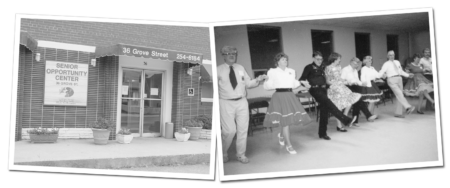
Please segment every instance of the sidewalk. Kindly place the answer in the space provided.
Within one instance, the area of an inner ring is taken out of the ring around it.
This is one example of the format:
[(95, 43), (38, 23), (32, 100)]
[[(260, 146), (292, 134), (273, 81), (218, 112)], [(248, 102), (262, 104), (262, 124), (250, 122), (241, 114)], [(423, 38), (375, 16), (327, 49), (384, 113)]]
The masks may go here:
[(176, 165), (210, 164), (210, 154), (211, 140), (206, 140), (202, 139), (196, 140), (190, 140), (186, 142), (179, 142), (174, 139), (166, 139), (161, 137), (159, 138), (134, 138), (131, 144), (120, 144), (114, 140), (110, 140), (107, 145), (95, 145), (93, 139), (60, 139), (55, 143), (30, 143), (30, 140), (19, 141), (15, 143), (15, 154), (14, 163), (18, 165), (50, 166), (107, 169), (112, 169), (138, 167), (143, 167), (151, 165), (156, 166)]

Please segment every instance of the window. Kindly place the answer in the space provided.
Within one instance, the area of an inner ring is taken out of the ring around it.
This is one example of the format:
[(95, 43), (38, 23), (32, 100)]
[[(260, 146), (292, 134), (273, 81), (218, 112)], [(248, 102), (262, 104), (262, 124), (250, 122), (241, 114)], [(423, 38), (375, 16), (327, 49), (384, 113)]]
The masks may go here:
[(399, 52), (398, 39), (398, 35), (387, 35), (387, 47), (388, 51), (393, 50), (395, 53), (395, 59), (398, 60), (399, 56)]
[(327, 62), (328, 60), (329, 55), (333, 52), (333, 39), (332, 37), (333, 31), (319, 30), (311, 30), (312, 42), (313, 48), (313, 52), (315, 51), (319, 51), (322, 53), (323, 57), (323, 62)]
[(371, 55), (370, 44), (370, 34), (368, 33), (355, 33), (355, 41), (356, 53), (356, 57), (360, 59), (362, 61), (365, 56), (370, 55)]
[(281, 28), (273, 26), (253, 25), (248, 25), (247, 27), (249, 42), (250, 52), (252, 67), (253, 71), (265, 71), (269, 69), (274, 67), (274, 62), (273, 60), (276, 54), (283, 51), (281, 41)]

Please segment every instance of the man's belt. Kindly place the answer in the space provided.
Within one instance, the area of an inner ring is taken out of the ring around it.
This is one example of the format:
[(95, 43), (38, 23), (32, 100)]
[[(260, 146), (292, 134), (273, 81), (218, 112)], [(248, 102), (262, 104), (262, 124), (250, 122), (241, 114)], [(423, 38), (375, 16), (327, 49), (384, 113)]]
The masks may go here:
[(236, 101), (242, 99), (242, 97), (238, 97), (240, 98), (227, 99), (228, 100)]
[(394, 75), (396, 76), (391, 76), (388, 78), (396, 77), (400, 77), (400, 75)]

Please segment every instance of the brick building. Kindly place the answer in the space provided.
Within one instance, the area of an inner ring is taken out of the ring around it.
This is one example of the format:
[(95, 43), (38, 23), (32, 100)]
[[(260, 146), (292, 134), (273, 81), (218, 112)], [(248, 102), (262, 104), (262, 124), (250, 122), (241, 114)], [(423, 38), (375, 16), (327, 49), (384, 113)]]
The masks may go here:
[(40, 127), (53, 127), (60, 128), (60, 138), (91, 138), (89, 124), (101, 116), (113, 121), (115, 128), (111, 133), (110, 139), (115, 139), (115, 133), (121, 128), (130, 128), (136, 137), (157, 137), (164, 134), (165, 123), (173, 122), (176, 131), (186, 120), (199, 115), (212, 115), (212, 93), (209, 31), (207, 27), (168, 26), (158, 25), (51, 20), (33, 19), (22, 19), (18, 78), (16, 133), (16, 140), (27, 139), (26, 129)]

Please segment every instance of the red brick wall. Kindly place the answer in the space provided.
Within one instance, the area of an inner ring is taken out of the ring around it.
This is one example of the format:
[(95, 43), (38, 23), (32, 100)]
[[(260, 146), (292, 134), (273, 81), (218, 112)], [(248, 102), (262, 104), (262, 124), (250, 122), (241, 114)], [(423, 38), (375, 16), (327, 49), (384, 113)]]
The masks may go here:
[[(45, 59), (50, 60), (85, 63), (90, 63), (90, 59), (94, 58), (93, 54), (47, 48), (38, 48), (35, 53), (41, 53), (42, 62), (34, 62), (34, 56), (30, 50), (27, 61), (23, 63), (18, 72), (23, 75), (23, 81), (18, 85), (24, 88), (23, 96), (18, 96), (22, 101), (18, 101), (18, 105), (22, 106), (18, 112), (17, 131), (22, 127), (28, 128), (41, 126), (46, 127), (82, 128), (89, 127), (89, 123), (102, 116), (111, 120), (115, 126), (117, 110), (116, 105), (118, 101), (117, 96), (118, 56), (110, 56), (97, 58), (97, 67), (89, 66), (88, 103), (87, 107), (67, 107), (43, 106)], [(33, 39), (93, 46), (108, 46), (122, 43), (191, 52), (202, 53), (204, 59), (210, 59), (209, 28), (151, 25), (89, 22), (29, 19), (22, 19), (21, 30), (26, 31)], [(200, 114), (212, 114), (212, 103), (201, 103), (200, 79), (200, 66), (193, 67), (193, 76), (186, 74), (190, 64), (174, 62), (174, 67), (172, 117), (176, 130), (187, 120)], [(195, 87), (195, 96), (191, 97), (186, 96), (188, 87)], [(110, 139), (115, 139), (115, 130), (111, 132)], [(21, 53), (27, 54), (24, 48)]]
[[(183, 122), (188, 120), (201, 114), (205, 113), (202, 107), (201, 102), (200, 77), (200, 66), (196, 66), (192, 67), (192, 76), (187, 74), (187, 71), (189, 67), (189, 64), (185, 63), (174, 62), (173, 92), (172, 111), (172, 119), (176, 132), (183, 124)], [(194, 88), (195, 91), (194, 96), (187, 96), (188, 88)]]
[(116, 132), (117, 108), (118, 98), (117, 98), (119, 67), (119, 56), (107, 56), (105, 57), (97, 58), (97, 63), (100, 70), (99, 75), (99, 81), (102, 85), (102, 91), (99, 91), (99, 97), (103, 99), (99, 101), (102, 103), (103, 107), (102, 111), (105, 118), (110, 119), (113, 127), (114, 127), (110, 134), (109, 140), (115, 140)]
[(121, 43), (137, 45), (160, 48), (183, 51), (199, 53), (203, 54), (203, 58), (211, 60), (211, 54), (209, 34), (209, 29), (205, 27), (168, 26), (160, 25), (130, 24), (124, 23), (112, 23), (92, 22), (70, 21), (52, 20), (30, 19), (21, 19), (21, 31), (27, 31), (30, 36), (35, 39), (66, 43), (95, 46), (109, 46)]

